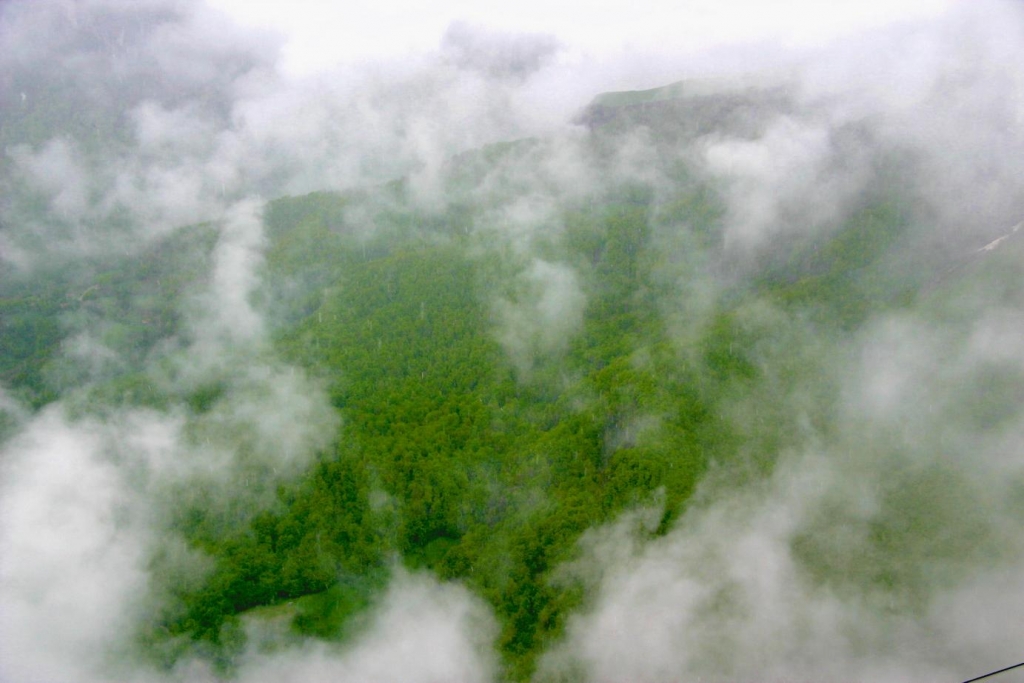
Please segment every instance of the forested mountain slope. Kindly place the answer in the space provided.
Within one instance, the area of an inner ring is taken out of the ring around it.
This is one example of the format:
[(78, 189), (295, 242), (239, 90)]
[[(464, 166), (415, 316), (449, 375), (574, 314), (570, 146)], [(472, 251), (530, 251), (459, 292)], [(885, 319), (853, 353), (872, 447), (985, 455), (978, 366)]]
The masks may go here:
[[(255, 608), (282, 604), (295, 632), (336, 639), (375, 599), (396, 563), (462, 582), (492, 605), (502, 627), (498, 643), (509, 678), (528, 679), (541, 652), (559, 637), (571, 611), (587, 603), (585, 584), (563, 571), (578, 555), (583, 533), (640, 506), (660, 505), (661, 517), (643, 533), (660, 535), (673, 526), (709, 469), (737, 484), (768, 475), (779, 452), (797, 445), (808, 425), (828, 434), (838, 398), (828, 361), (872, 314), (915, 305), (918, 291), (935, 273), (906, 271), (896, 255), (911, 220), (899, 194), (879, 191), (861, 198), (861, 207), (826, 234), (791, 240), (765, 263), (734, 260), (723, 246), (722, 203), (714, 186), (678, 167), (672, 184), (621, 182), (557, 203), (529, 250), (477, 228), (502, 203), (517, 200), (515, 186), (480, 187), (479, 178), (519, 173), (555, 143), (531, 139), (469, 153), (451, 161), (444, 178), (449, 205), (435, 211), (418, 210), (405, 182), (352, 194), (321, 193), (273, 201), (267, 206), (262, 284), (254, 295), (274, 316), (273, 347), (283, 360), (322, 381), (342, 422), (335, 439), (296, 480), (280, 484), (267, 509), (236, 524), (205, 514), (202, 498), (177, 509), (174, 528), (215, 563), (199, 584), (169, 587), (176, 599), (142, 636), (146, 649), (174, 659), (190, 638), (208, 642), (223, 663), (240, 644), (237, 618)], [(171, 400), (151, 377), (155, 343), (178, 328), (179, 310), (214, 248), (214, 234), (201, 226), (177, 233), (138, 258), (92, 264), (5, 285), (4, 384), (40, 406), (75, 383), (61, 372), (61, 332), (93, 314), (104, 319), (102, 342), (119, 353), (120, 363), (90, 389), (83, 411), (103, 410), (103, 403), (165, 405)], [(230, 378), (193, 386), (185, 397), (193, 421), (217, 407)], [(716, 287), (698, 309), (674, 310), (680, 278), (695, 287)], [(602, 175), (612, 137), (594, 132), (582, 150)], [(776, 398), (809, 391), (807, 408), (796, 415)], [(372, 232), (352, 229), (350, 215), (370, 217)], [(730, 284), (732, 268), (748, 271)]]
[[(990, 608), (1017, 594), (1022, 557), (1024, 393), (1021, 193), (1011, 182), (1021, 155), (988, 153), (1014, 130), (1010, 115), (954, 77), (921, 84), (914, 105), (879, 103), (872, 87), (839, 92), (824, 67), (726, 78), (690, 78), (660, 88), (600, 94), (564, 125), (520, 127), (509, 112), (519, 76), (467, 76), (450, 63), (384, 87), (372, 79), (328, 106), (289, 109), (278, 101), (267, 58), (250, 44), (228, 45), (218, 74), (189, 76), (171, 98), (155, 79), (164, 67), (148, 36), (178, 10), (155, 5), (118, 35), (118, 9), (101, 6), (78, 50), (102, 64), (109, 50), (133, 92), (123, 103), (110, 92), (18, 71), (1, 82), (27, 91), (0, 122), (0, 172), (0, 483), (6, 521), (0, 520), (0, 596), (12, 606), (0, 636), (24, 629), (41, 645), (11, 659), (10, 671), (86, 680), (243, 680), (394, 677), (372, 668), (389, 656), (407, 671), (429, 658), (431, 680), (588, 681), (909, 678), (902, 664), (935, 660), (934, 678), (1017, 645), (993, 630), (966, 636), (944, 620), (979, 595)], [(418, 642), (435, 630), (451, 649), (374, 657), (369, 669), (343, 663), (383, 641)], [(980, 101), (998, 109), (989, 119), (972, 108)]]

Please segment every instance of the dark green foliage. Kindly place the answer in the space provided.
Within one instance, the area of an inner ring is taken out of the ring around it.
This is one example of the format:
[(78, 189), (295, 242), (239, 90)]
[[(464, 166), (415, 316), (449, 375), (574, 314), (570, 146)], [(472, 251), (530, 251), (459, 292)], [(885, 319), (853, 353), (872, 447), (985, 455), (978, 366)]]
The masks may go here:
[[(567, 215), (568, 233), (561, 257), (578, 264), (589, 298), (582, 329), (561, 361), (544, 361), (530, 384), (519, 382), (492, 333), (487, 289), (506, 268), (499, 255), (471, 256), (460, 241), (392, 243), (390, 251), (365, 254), (360, 239), (327, 228), (320, 195), (287, 208), (298, 222), (291, 230), (274, 229), (266, 265), (278, 283), (303, 272), (324, 273), (310, 290), (303, 321), (282, 333), (277, 345), (288, 362), (314, 369), (327, 383), (344, 425), (334, 454), (298, 485), (280, 492), (278, 508), (255, 519), (246, 532), (204, 540), (203, 547), (218, 558), (217, 568), (201, 590), (181, 596), (189, 608), (170, 630), (215, 642), (233, 615), (255, 606), (298, 600), (292, 626), (301, 633), (333, 638), (350, 631), (352, 619), (370, 604), (393, 559), (466, 583), (491, 603), (503, 627), (498, 642), (513, 680), (529, 677), (537, 653), (561, 632), (567, 612), (583, 600), (581, 585), (552, 579), (557, 568), (574, 557), (581, 533), (649, 500), (660, 489), (666, 504), (662, 533), (682, 510), (711, 459), (730, 460), (737, 441), (718, 404), (762, 377), (754, 359), (770, 330), (752, 328), (727, 309), (719, 313), (696, 342), (697, 354), (675, 348), (664, 331), (652, 278), (651, 196), (641, 188), (626, 188), (609, 204)], [(206, 388), (191, 398), (197, 411), (214, 388)]]
[[(113, 382), (102, 389), (107, 398), (116, 384), (125, 391), (141, 382), (124, 377), (140, 370), (156, 346), (181, 331), (183, 303), (207, 277), (210, 256), (217, 234), (208, 224), (182, 228), (131, 258), (104, 257), (63, 264), (56, 270), (45, 269), (25, 276), (14, 273), (0, 275), (0, 382), (35, 407), (54, 400), (60, 393), (98, 379)], [(83, 371), (82, 364), (66, 358), (61, 348), (63, 342), (84, 332), (97, 344), (107, 348), (118, 362), (111, 367)], [(149, 402), (140, 394), (132, 394), (131, 401)]]
[(56, 351), (62, 336), (58, 318), (66, 302), (59, 292), (60, 287), (51, 285), (48, 291), (32, 291), (30, 285), (18, 283), (6, 287), (4, 298), (0, 302), (0, 381), (5, 386), (14, 388), (29, 404), (38, 406), (55, 399), (55, 392), (44, 383), (42, 371)]
[(342, 574), (326, 591), (314, 593), (295, 601), (296, 612), (292, 622), (294, 629), (302, 635), (333, 639), (344, 638), (352, 633), (359, 624), (358, 618), (373, 604), (373, 598), (385, 588), (390, 573), (382, 569), (367, 571), (361, 574)]
[[(699, 482), (714, 465), (741, 480), (770, 473), (778, 453), (796, 442), (802, 418), (826, 430), (833, 388), (820, 374), (820, 356), (803, 331), (813, 325), (821, 343), (859, 327), (876, 311), (909, 302), (919, 281), (902, 275), (890, 256), (908, 222), (894, 202), (868, 205), (827, 238), (800, 242), (785, 256), (775, 255), (750, 283), (732, 286), (713, 282), (707, 263), (722, 257), (721, 204), (712, 188), (700, 186), (680, 168), (675, 193), (629, 183), (559, 210), (559, 230), (536, 247), (542, 259), (571, 265), (587, 301), (581, 324), (558, 353), (537, 356), (530, 377), (521, 376), (498, 342), (493, 301), (514, 288), (525, 258), (511, 249), (482, 247), (469, 230), (489, 208), (473, 203), (473, 185), (493, 165), (527, 160), (542, 142), (530, 140), (493, 146), (452, 160), (448, 181), (454, 200), (427, 216), (411, 209), (403, 181), (362, 193), (318, 193), (270, 202), (265, 211), (266, 243), (259, 303), (271, 315), (275, 353), (324, 382), (342, 425), (336, 441), (301, 478), (269, 491), (272, 505), (232, 526), (211, 519), (208, 489), (183, 491), (173, 525), (212, 565), (202, 579), (166, 586), (174, 599), (140, 640), (167, 667), (189, 647), (227, 670), (242, 644), (241, 614), (273, 606), (298, 634), (334, 639), (354, 634), (397, 563), (462, 582), (491, 605), (501, 624), (498, 644), (510, 680), (529, 679), (539, 653), (562, 633), (568, 612), (586, 602), (584, 587), (558, 572), (577, 555), (582, 533), (656, 499), (665, 503), (657, 533), (665, 533), (690, 502)], [(181, 312), (209, 269), (216, 232), (197, 225), (128, 262), (122, 260), (26, 281), (4, 280), (0, 310), (0, 380), (37, 406), (93, 379), (89, 401), (95, 405), (184, 405), (193, 418), (214, 410), (230, 388), (221, 376), (188, 388), (181, 396), (164, 396), (145, 373), (161, 340), (189, 337)], [(94, 330), (125, 364), (98, 377), (77, 377), (74, 364), (62, 364), (61, 341), (82, 329)], [(684, 280), (722, 288), (680, 336), (668, 332), (665, 312)], [(993, 376), (980, 388), (997, 397), (965, 418), (983, 425), (1000, 421), (999, 398), (1017, 398), (1016, 383)], [(811, 535), (797, 549), (827, 572), (846, 561)], [(813, 385), (811, 406), (798, 417), (783, 412), (778, 399)], [(864, 571), (864, 582), (905, 581), (913, 570), (897, 565)], [(915, 525), (928, 523), (911, 500), (891, 500)], [(907, 530), (880, 526), (877, 543), (900, 542)]]
[(837, 233), (826, 240), (817, 239), (794, 251), (794, 256), (768, 273), (765, 284), (786, 306), (810, 310), (821, 320), (850, 330), (860, 324), (871, 314), (892, 306), (905, 305), (923, 282), (924, 273), (909, 271), (904, 264), (893, 260), (894, 247), (909, 224), (894, 201), (872, 205), (855, 214)]
[[(493, 604), (503, 624), (501, 643), (514, 678), (527, 676), (539, 647), (560, 632), (566, 610), (580, 601), (579, 587), (551, 583), (552, 570), (573, 556), (581, 532), (642, 501), (657, 487), (667, 488), (674, 513), (679, 511), (706, 462), (699, 439), (716, 431), (714, 413), (692, 392), (683, 391), (683, 405), (673, 396), (671, 379), (686, 386), (664, 341), (647, 368), (630, 359), (641, 338), (655, 341), (663, 336), (650, 302), (643, 302), (647, 197), (627, 190), (624, 203), (579, 219), (577, 231), (592, 230), (601, 252), (594, 258), (590, 245), (572, 256), (591, 258), (593, 300), (586, 314), (585, 330), (565, 360), (576, 381), (560, 387), (519, 385), (492, 334), (485, 286), (504, 268), (493, 256), (472, 259), (458, 243), (434, 246), (410, 244), (391, 253), (365, 250), (365, 243), (328, 226), (330, 212), (345, 205), (320, 195), (269, 206), (268, 281), (280, 291), (301, 277), (301, 322), (280, 336), (279, 347), (288, 361), (311, 368), (329, 382), (332, 400), (345, 420), (334, 457), (325, 459), (304, 481), (280, 491), (277, 509), (258, 515), (244, 532), (215, 533), (198, 517), (182, 516), (180, 528), (217, 561), (214, 571), (201, 586), (180, 595), (185, 610), (166, 626), (169, 632), (218, 645), (237, 614), (256, 606), (299, 600), (292, 624), (298, 632), (332, 638), (346, 632), (352, 617), (369, 605), (394, 557), (447, 578), (464, 580)], [(198, 414), (218, 399), (222, 386), (200, 386), (187, 399)]]

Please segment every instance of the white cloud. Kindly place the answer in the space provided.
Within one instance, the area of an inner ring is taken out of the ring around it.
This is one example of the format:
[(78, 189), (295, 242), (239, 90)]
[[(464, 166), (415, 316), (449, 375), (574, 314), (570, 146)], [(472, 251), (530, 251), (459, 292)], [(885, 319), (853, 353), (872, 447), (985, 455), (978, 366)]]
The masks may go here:
[(132, 494), (124, 472), (111, 451), (108, 431), (96, 424), (67, 425), (56, 407), (40, 415), (2, 451), (3, 475), (0, 479), (0, 599), (5, 607), (0, 613), (0, 679), (12, 681), (95, 681), (113, 642), (130, 634), (133, 623), (131, 609), (146, 587), (145, 566), (146, 529), (138, 517), (140, 500)]
[(617, 2), (545, 2), (530, 0), (500, 9), (459, 0), (432, 3), (394, 0), (356, 9), (321, 0), (302, 0), (286, 8), (230, 0), (211, 0), (210, 4), (249, 25), (277, 29), (288, 39), (285, 48), (286, 67), (291, 73), (306, 74), (344, 62), (402, 56), (413, 50), (422, 51), (435, 47), (445, 27), (455, 21), (464, 21), (506, 31), (552, 33), (576, 51), (621, 55), (623, 49), (646, 54), (691, 54), (720, 45), (773, 40), (796, 46), (819, 45), (849, 32), (882, 26), (896, 21), (929, 18), (949, 9), (953, 0), (876, 0), (854, 3), (825, 3), (806, 0), (776, 0), (768, 3), (751, 0), (669, 2), (664, 0), (646, 4), (642, 10)]
[[(977, 393), (996, 369), (1020, 373), (1021, 355), (998, 341), (1007, 328), (1003, 317), (980, 314), (960, 329), (936, 328), (913, 318), (895, 318), (869, 328), (852, 346), (861, 350), (857, 363), (839, 372), (845, 381), (835, 427), (812, 435), (799, 448), (778, 454), (779, 461), (768, 479), (738, 488), (707, 483), (698, 501), (666, 536), (651, 539), (631, 517), (583, 537), (584, 557), (572, 568), (597, 591), (592, 607), (570, 619), (565, 641), (546, 655), (541, 667), (541, 681), (576, 669), (589, 681), (740, 680), (962, 680), (1019, 659), (1012, 622), (1022, 599), (1019, 578), (1024, 562), (1024, 541), (1019, 532), (1015, 487), (1024, 466), (1019, 440), (1024, 421), (1020, 403), (994, 407)], [(773, 399), (787, 405), (794, 399), (783, 394)]]
[[(691, 74), (756, 67), (800, 63), (792, 111), (771, 112), (761, 130), (703, 138), (691, 149), (658, 149), (652, 131), (641, 131), (613, 146), (612, 178), (595, 177), (580, 130), (555, 142), (541, 142), (475, 182), (469, 193), (497, 204), (473, 226), (525, 260), (511, 292), (492, 301), (497, 338), (524, 377), (543, 361), (559, 358), (582, 327), (586, 296), (571, 264), (535, 255), (539, 242), (557, 243), (562, 198), (577, 202), (623, 179), (661, 183), (660, 156), (700, 160), (723, 189), (729, 245), (756, 251), (791, 233), (841, 222), (863, 196), (878, 148), (897, 147), (911, 172), (896, 177), (928, 239), (958, 245), (1019, 220), (1024, 80), (1009, 66), (1022, 62), (1019, 12), (1008, 4), (939, 2), (696, 2), (631, 7), (618, 3), (509, 5), (502, 17), (478, 4), (383, 5), (365, 15), (332, 2), (315, 10), (250, 2), (236, 11), (260, 25), (276, 22), (288, 35), (286, 77), (277, 72), (275, 41), (234, 29), (196, 4), (149, 2), (138, 16), (123, 3), (13, 4), (3, 13), (0, 79), (69, 106), (94, 126), (122, 122), (106, 148), (33, 119), (47, 134), (5, 152), (3, 262), (45, 261), (50, 249), (73, 255), (130, 250), (187, 222), (221, 219), (210, 281), (186, 313), (190, 331), (149, 375), (175, 396), (212, 384), (213, 404), (196, 416), (180, 404), (160, 413), (111, 410), (106, 418), (68, 418), (57, 405), (33, 417), (0, 394), (0, 403), (22, 431), (5, 445), (0, 463), (0, 678), (102, 681), (147, 596), (152, 544), (181, 542), (164, 528), (176, 489), (193, 485), (265, 503), (278, 477), (298, 476), (334, 438), (337, 422), (323, 387), (272, 357), (263, 312), (253, 303), (265, 246), (257, 195), (370, 185), (406, 175), (418, 209), (443, 210), (446, 164), (455, 152), (551, 129), (601, 88), (654, 86)], [(580, 666), (591, 680), (665, 680), (679, 677), (953, 679), (1012, 657), (1021, 600), (1018, 480), (1023, 422), (1013, 393), (984, 402), (961, 392), (1022, 369), (1018, 312), (1005, 302), (952, 333), (910, 320), (888, 321), (857, 342), (855, 377), (843, 377), (845, 406), (835, 433), (810, 435), (760, 486), (713, 495), (663, 538), (644, 543), (621, 527), (590, 535), (600, 565), (592, 608), (571, 620), (566, 641), (544, 663), (546, 673)], [(248, 652), (242, 663), (242, 680), (490, 680), (495, 676), (493, 620), (465, 588), (401, 574), (362, 635), (343, 649), (307, 643), (275, 654)], [(84, 332), (69, 339), (67, 354), (100, 374), (119, 360)], [(915, 536), (890, 525), (916, 500), (910, 519), (943, 521)], [(440, 53), (430, 52), (455, 17), (484, 27), (449, 40)], [(870, 584), (872, 561), (904, 581), (898, 590)], [(566, 49), (549, 53), (550, 43), (516, 36), (519, 30), (550, 32)], [(799, 413), (808, 399), (779, 393), (774, 408)], [(688, 281), (675, 294), (713, 299), (702, 282)], [(900, 552), (878, 551), (875, 533), (897, 536)], [(251, 476), (264, 484), (258, 493), (227, 485)], [(107, 220), (126, 215), (128, 227), (108, 233)], [(822, 581), (815, 562), (842, 567)], [(314, 77), (309, 72), (340, 60), (347, 65)], [(355, 64), (370, 53), (391, 58), (375, 65)], [(915, 562), (928, 567), (910, 587)], [(527, 66), (505, 74), (507, 60)], [(194, 677), (212, 676), (193, 661)]]
[(514, 299), (499, 299), (494, 306), (497, 323), (497, 338), (522, 376), (527, 377), (536, 364), (564, 352), (582, 324), (586, 297), (581, 289), (575, 272), (568, 265), (536, 259), (521, 277), (522, 292)]
[(497, 665), (492, 648), (497, 629), (493, 618), (484, 604), (461, 586), (441, 584), (428, 576), (407, 574), (399, 571), (365, 630), (344, 648), (332, 648), (316, 644), (307, 644), (295, 650), (279, 652), (269, 655), (251, 655), (243, 662), (239, 676), (246, 683), (296, 682), (327, 680), (359, 681), (368, 683), (454, 681), (480, 683), (494, 680)]

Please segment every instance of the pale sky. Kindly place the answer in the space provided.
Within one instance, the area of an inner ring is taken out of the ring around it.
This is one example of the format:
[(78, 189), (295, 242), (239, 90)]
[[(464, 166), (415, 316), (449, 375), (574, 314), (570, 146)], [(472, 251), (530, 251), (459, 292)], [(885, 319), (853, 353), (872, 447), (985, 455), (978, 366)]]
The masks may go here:
[(468, 0), (378, 0), (361, 4), (323, 0), (290, 0), (286, 3), (248, 0), (208, 0), (208, 4), (224, 12), (243, 25), (275, 31), (285, 35), (284, 69), (292, 75), (307, 75), (339, 64), (394, 58), (435, 48), (448, 24), (460, 20), (495, 30), (553, 33), (572, 53), (595, 55), (635, 52), (682, 54), (717, 46), (761, 42), (775, 43), (788, 47), (812, 47), (852, 32), (907, 19), (918, 19), (943, 12), (959, 0), (642, 0), (517, 0), (498, 4)]

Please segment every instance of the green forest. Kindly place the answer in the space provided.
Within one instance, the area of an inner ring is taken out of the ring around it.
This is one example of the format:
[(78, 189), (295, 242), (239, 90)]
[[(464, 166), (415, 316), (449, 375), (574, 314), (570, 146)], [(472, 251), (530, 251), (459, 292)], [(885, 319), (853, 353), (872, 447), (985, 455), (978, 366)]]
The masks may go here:
[(677, 3), (647, 10), (617, 4), (564, 13), (541, 5), (481, 14), (466, 7), (373, 6), (353, 14), (337, 3), (244, 3), (233, 0), (0, 0), (0, 683), (658, 683), (674, 681), (960, 681), (1020, 661), (1024, 584), (1024, 78), (1024, 5), (1010, 1), (852, 4), (846, 13), (806, 3)]
[[(907, 273), (893, 256), (910, 225), (898, 196), (881, 191), (825, 236), (790, 240), (784, 256), (735, 265), (754, 274), (720, 286), (699, 308), (677, 309), (679, 282), (709, 283), (722, 238), (723, 203), (715, 187), (680, 170), (671, 187), (625, 182), (559, 205), (553, 224), (529, 253), (465, 228), (489, 208), (474, 197), (471, 179), (543, 143), (528, 140), (463, 155), (451, 166), (448, 207), (432, 214), (417, 211), (404, 181), (353, 194), (322, 192), (270, 201), (263, 211), (266, 239), (257, 304), (273, 313), (273, 354), (323, 382), (341, 424), (334, 442), (299, 479), (277, 484), (272, 504), (253, 515), (208, 515), (207, 491), (183, 497), (172, 526), (214, 563), (202, 580), (169, 587), (175, 598), (138, 635), (139, 646), (164, 667), (197, 648), (229, 674), (233, 657), (245, 643), (240, 617), (264, 614), (286, 619), (295, 634), (329, 640), (345, 639), (400, 565), (464, 584), (492, 607), (501, 626), (498, 648), (508, 680), (529, 680), (541, 653), (561, 636), (568, 615), (587, 601), (587, 586), (560, 569), (578, 557), (581, 534), (632, 510), (656, 504), (662, 519), (643, 533), (662, 535), (687, 508), (702, 478), (713, 475), (740, 484), (770, 474), (777, 454), (799, 441), (804, 427), (772, 397), (811, 390), (810, 420), (827, 433), (836, 395), (826, 361), (871, 313), (916, 305), (928, 272)], [(135, 259), (107, 259), (4, 283), (0, 380), (37, 409), (76, 385), (59, 355), (62, 333), (75, 318), (117, 320), (104, 328), (104, 342), (128, 359), (105, 380), (88, 385), (76, 409), (88, 413), (119, 405), (165, 406), (182, 400), (196, 423), (222, 399), (225, 379), (216, 377), (176, 397), (161, 389), (147, 360), (158, 342), (175, 331), (192, 290), (203, 280), (217, 236), (210, 224), (177, 231)], [(571, 265), (586, 302), (573, 333), (554, 344), (524, 339), (526, 362), (514, 362), (496, 334), (498, 301), (509, 307), (536, 300), (538, 283), (525, 275), (536, 258)], [(371, 215), (376, 230), (366, 235), (346, 228), (345, 214), (355, 210)], [(607, 141), (597, 132), (593, 140), (596, 164)], [(666, 250), (665, 235), (683, 243)]]

